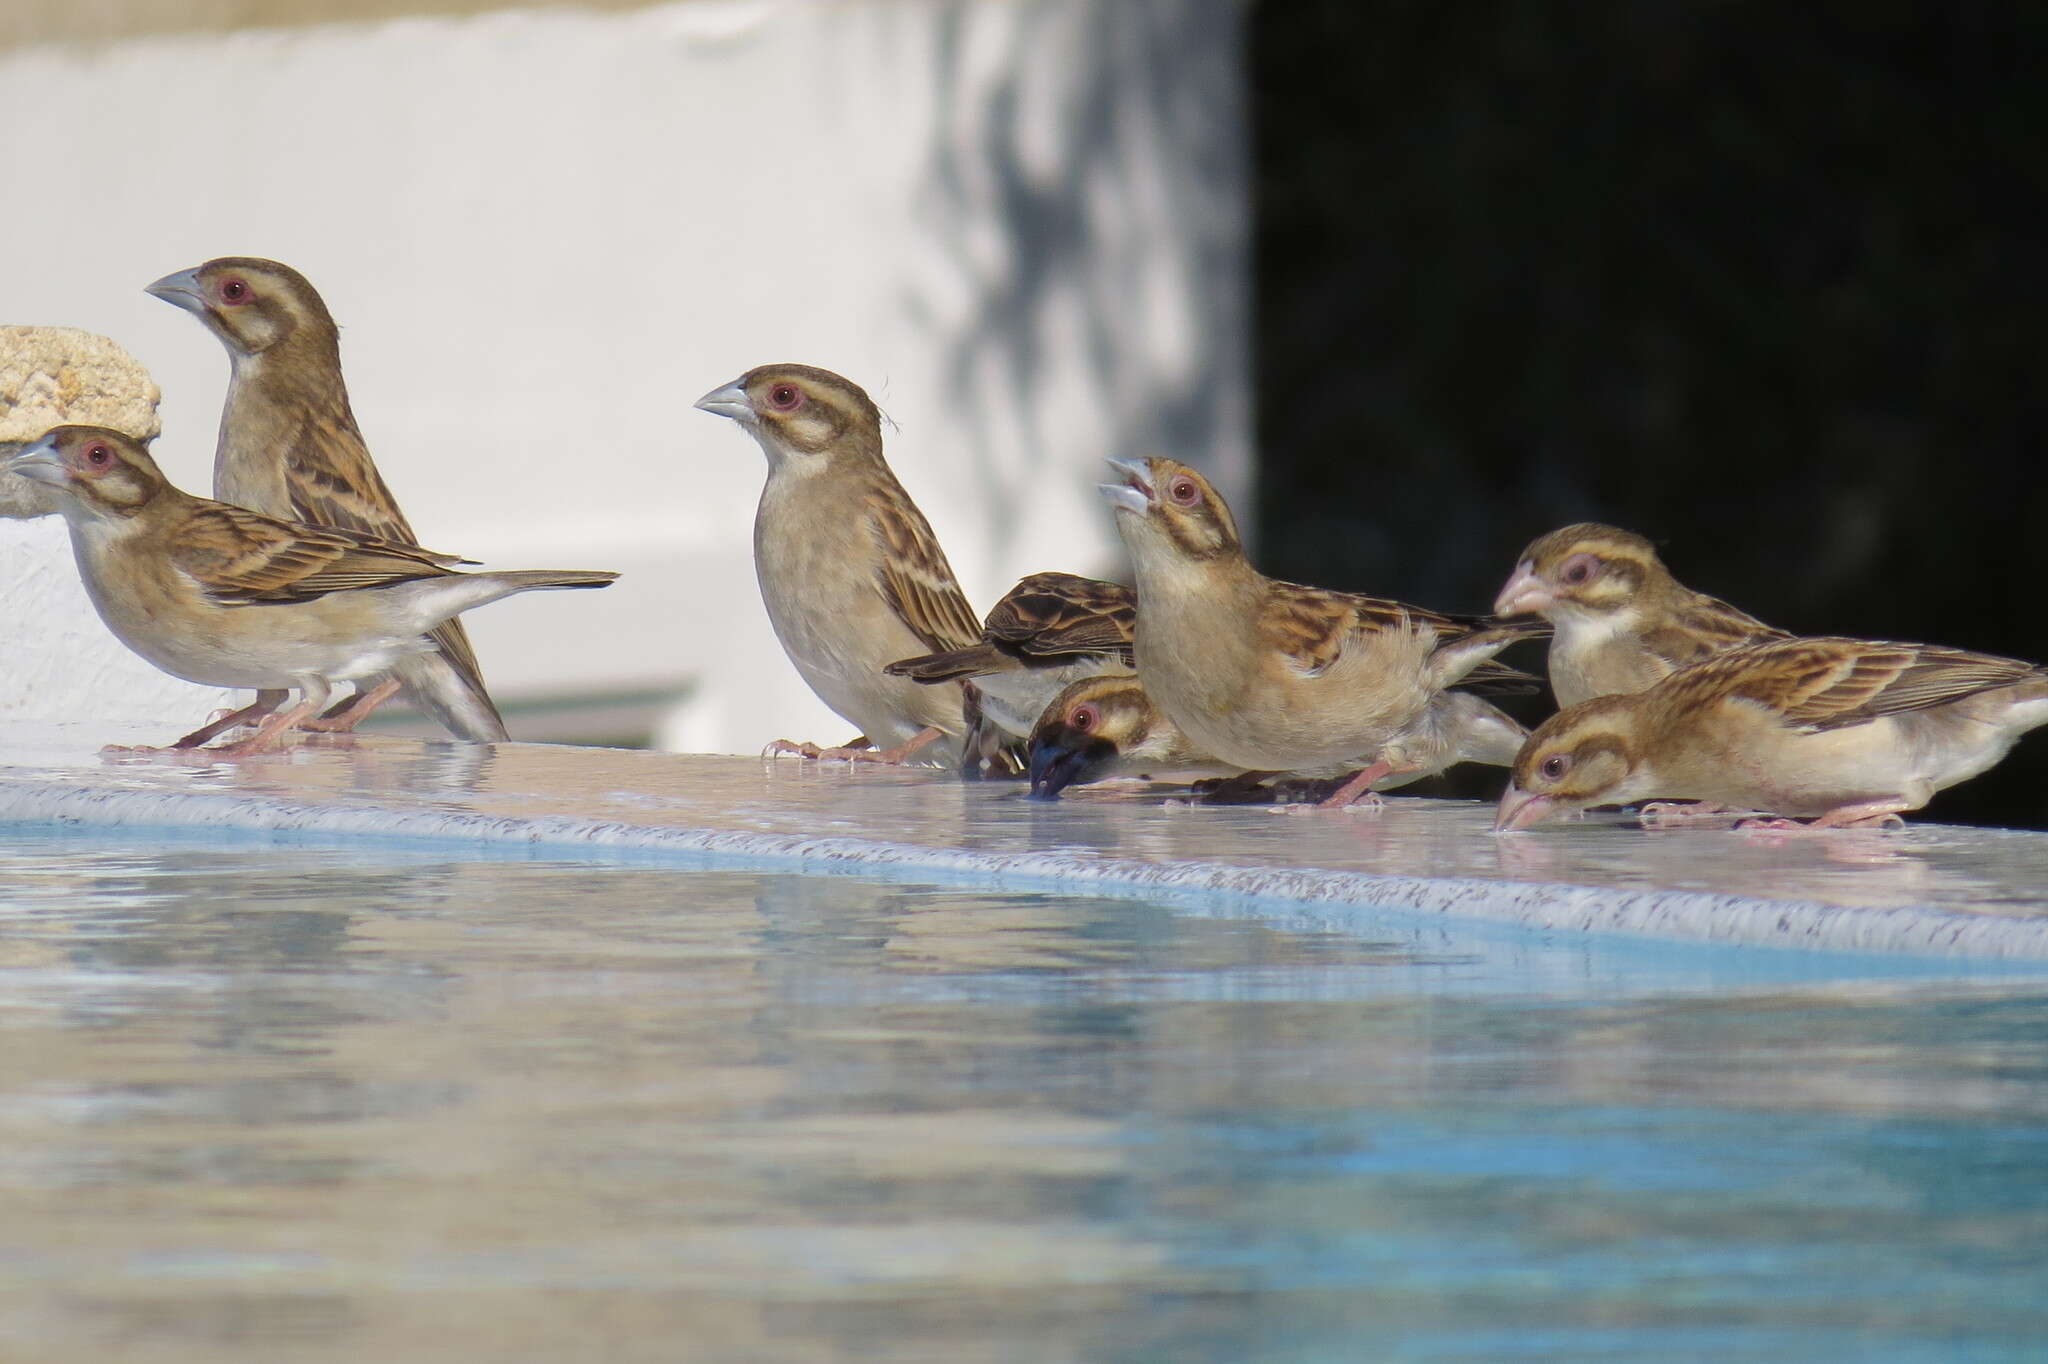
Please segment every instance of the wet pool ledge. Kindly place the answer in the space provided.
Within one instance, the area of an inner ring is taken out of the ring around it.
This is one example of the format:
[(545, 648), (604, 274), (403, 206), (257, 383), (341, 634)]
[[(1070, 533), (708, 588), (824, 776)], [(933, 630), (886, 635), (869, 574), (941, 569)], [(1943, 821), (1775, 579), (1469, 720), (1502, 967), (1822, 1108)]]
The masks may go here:
[(848, 872), (1115, 895), (1283, 902), (1306, 919), (1340, 926), (1349, 907), (1387, 907), (1521, 924), (1562, 933), (1607, 931), (1795, 947), (2048, 960), (2048, 834), (1922, 824), (1902, 833), (1847, 833), (1770, 842), (1730, 832), (1693, 830), (1651, 834), (1617, 821), (1592, 821), (1499, 838), (1490, 832), (1490, 806), (1397, 798), (1379, 813), (1286, 816), (1262, 809), (1167, 808), (1158, 790), (1091, 788), (1054, 803), (1028, 801), (1016, 783), (965, 783), (939, 773), (518, 743), (491, 747), (368, 736), (308, 739), (290, 753), (232, 763), (101, 754), (100, 744), (150, 735), (0, 726), (0, 820), (525, 844), (546, 855), (629, 848), (703, 864)]

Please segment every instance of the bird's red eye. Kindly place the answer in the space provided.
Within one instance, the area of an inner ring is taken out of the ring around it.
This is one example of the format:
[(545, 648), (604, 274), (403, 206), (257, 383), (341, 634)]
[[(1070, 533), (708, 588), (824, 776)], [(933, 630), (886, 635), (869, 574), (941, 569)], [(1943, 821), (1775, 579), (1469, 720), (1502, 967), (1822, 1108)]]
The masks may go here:
[(104, 443), (96, 442), (87, 446), (83, 452), (83, 457), (87, 464), (95, 468), (106, 468), (114, 461), (113, 449)]
[(772, 386), (767, 397), (770, 405), (778, 410), (787, 412), (797, 410), (804, 402), (804, 392), (794, 384), (783, 383)]
[(1092, 704), (1082, 704), (1073, 710), (1069, 718), (1070, 727), (1085, 734), (1095, 728), (1099, 720), (1099, 713)]
[(1599, 571), (1599, 561), (1590, 553), (1579, 553), (1566, 560), (1561, 572), (1561, 579), (1566, 585), (1577, 586), (1589, 582)]
[(1543, 778), (1553, 782), (1562, 779), (1571, 766), (1571, 757), (1566, 754), (1554, 754), (1544, 760), (1540, 766), (1539, 770)]
[(246, 281), (234, 276), (222, 281), (218, 292), (222, 301), (230, 305), (243, 305), (251, 300), (253, 293)]
[(1193, 507), (1200, 501), (1200, 490), (1194, 480), (1183, 476), (1174, 480), (1169, 486), (1169, 494), (1177, 504)]

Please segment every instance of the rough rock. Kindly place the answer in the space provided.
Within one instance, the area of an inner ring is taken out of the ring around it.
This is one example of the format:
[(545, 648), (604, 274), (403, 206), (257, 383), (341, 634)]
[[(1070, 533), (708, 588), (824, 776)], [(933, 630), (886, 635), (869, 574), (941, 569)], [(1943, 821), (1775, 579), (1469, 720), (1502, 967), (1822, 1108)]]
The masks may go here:
[[(161, 392), (146, 370), (118, 344), (96, 334), (64, 327), (0, 326), (0, 455), (60, 424), (83, 423), (107, 426), (144, 439), (153, 439), (160, 431), (157, 407)], [(47, 515), (55, 509), (47, 492), (12, 475), (0, 475), (0, 516), (20, 518)]]

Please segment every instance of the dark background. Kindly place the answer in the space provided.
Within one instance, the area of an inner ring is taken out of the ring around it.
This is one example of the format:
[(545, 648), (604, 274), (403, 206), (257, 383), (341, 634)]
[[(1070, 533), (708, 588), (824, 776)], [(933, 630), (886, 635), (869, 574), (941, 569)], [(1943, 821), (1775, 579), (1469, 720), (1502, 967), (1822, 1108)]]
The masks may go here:
[[(1273, 575), (1468, 611), (1486, 608), (1529, 539), (1573, 520), (1603, 520), (1648, 534), (1680, 580), (1790, 630), (1933, 641), (2048, 662), (2048, 614), (2041, 605), (2044, 405), (2035, 369), (2047, 356), (2048, 5), (1636, 3), (1571, 6), (1268, 0), (1252, 9), (1260, 566)], [(1929, 815), (1946, 820), (2048, 827), (2048, 730), (1988, 775), (1938, 796)], [(1459, 793), (1494, 795), (1499, 773), (1474, 772)]]

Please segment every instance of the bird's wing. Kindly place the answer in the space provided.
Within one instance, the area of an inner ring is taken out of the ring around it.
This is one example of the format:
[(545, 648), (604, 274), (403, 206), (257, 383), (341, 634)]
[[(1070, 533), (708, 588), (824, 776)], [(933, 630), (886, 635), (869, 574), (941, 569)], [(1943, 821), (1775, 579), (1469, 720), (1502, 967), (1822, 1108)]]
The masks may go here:
[(307, 407), (281, 454), (293, 518), (315, 525), (355, 531), (384, 540), (411, 543), (416, 537), (374, 464), (352, 416), (344, 409), (336, 412)]
[(985, 624), (984, 637), (1030, 655), (1049, 657), (1079, 653), (1119, 652), (1127, 666), (1132, 662), (1136, 596), (1132, 589), (1123, 585), (1059, 572), (1044, 572), (1026, 576), (990, 611)]
[(1671, 624), (1644, 631), (1643, 642), (1647, 650), (1675, 670), (1742, 645), (1791, 637), (1785, 632), (1772, 627), (1718, 599), (1702, 594), (1695, 594), (1678, 609)]
[(171, 555), (174, 564), (200, 584), (209, 597), (223, 604), (306, 601), (334, 592), (446, 574), (457, 557), (348, 532), (281, 521), (238, 507), (215, 503), (196, 509), (179, 530)]
[(1681, 690), (1717, 691), (1765, 706), (1793, 726), (1814, 732), (1855, 725), (1883, 716), (1928, 708), (1990, 690), (2048, 676), (2037, 666), (2016, 660), (1937, 646), (1835, 638), (1773, 640), (1719, 655), (1673, 675), (1673, 684)]
[(927, 522), (905, 495), (872, 498), (869, 502), (869, 524), (882, 549), (879, 586), (890, 606), (925, 646), (935, 652), (967, 648), (980, 640), (981, 628)]
[(1547, 623), (1447, 614), (1386, 599), (1274, 581), (1262, 620), (1266, 644), (1280, 652), (1306, 677), (1326, 672), (1354, 644), (1369, 644), (1394, 632), (1423, 628), (1434, 632), (1436, 640), (1432, 669), (1442, 675), (1441, 686), (1467, 685), (1474, 690), (1527, 691), (1538, 681), (1526, 673), (1490, 661), (1491, 654), (1517, 640), (1543, 637), (1551, 633)]
[[(410, 544), (417, 538), (375, 465), (346, 405), (338, 413), (308, 406), (287, 445), (282, 459), (293, 518), (315, 525), (360, 533), (382, 540)], [(430, 631), (436, 646), (474, 694), (480, 705), (496, 713), (482, 680), (480, 665), (461, 620), (452, 618)]]

